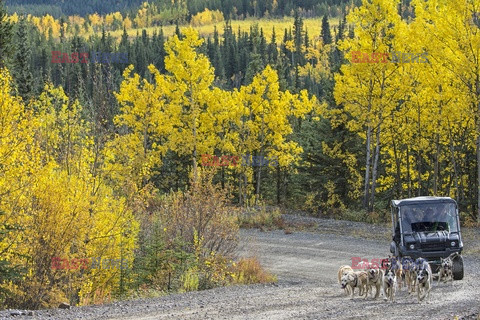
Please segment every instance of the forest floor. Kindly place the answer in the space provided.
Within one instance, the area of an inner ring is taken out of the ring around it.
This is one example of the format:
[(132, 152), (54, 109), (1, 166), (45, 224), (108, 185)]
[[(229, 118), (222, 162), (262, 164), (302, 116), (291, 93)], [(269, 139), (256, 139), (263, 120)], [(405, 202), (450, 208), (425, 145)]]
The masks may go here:
[(434, 282), (429, 301), (418, 303), (416, 295), (408, 295), (405, 289), (397, 292), (395, 303), (384, 302), (382, 295), (376, 300), (370, 297), (366, 300), (356, 295), (353, 300), (345, 296), (337, 281), (337, 271), (340, 265), (350, 265), (352, 257), (372, 259), (387, 257), (390, 239), (388, 227), (355, 222), (301, 217), (287, 215), (283, 217), (289, 230), (262, 231), (255, 229), (241, 230), (240, 256), (257, 256), (264, 267), (279, 277), (276, 284), (225, 287), (202, 291), (171, 295), (166, 297), (123, 301), (100, 306), (74, 307), (68, 310), (59, 309), (35, 311), (35, 315), (10, 317), (8, 311), (0, 311), (0, 318), (31, 319), (141, 319), (300, 319), (394, 319), (398, 318), (419, 319), (480, 319), (480, 292), (479, 288), (480, 270), (480, 229), (464, 229), (464, 248), (465, 276), (463, 280), (445, 284)]

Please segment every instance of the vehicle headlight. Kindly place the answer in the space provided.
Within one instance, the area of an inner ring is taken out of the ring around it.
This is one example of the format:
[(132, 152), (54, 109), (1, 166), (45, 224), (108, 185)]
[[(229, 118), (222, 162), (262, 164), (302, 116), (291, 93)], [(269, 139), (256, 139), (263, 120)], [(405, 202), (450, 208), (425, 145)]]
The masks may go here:
[(454, 241), (453, 241), (450, 243), (452, 247), (456, 246), (456, 242)]
[(410, 244), (409, 246), (409, 250), (410, 248), (411, 250), (415, 249), (415, 245), (414, 244)]

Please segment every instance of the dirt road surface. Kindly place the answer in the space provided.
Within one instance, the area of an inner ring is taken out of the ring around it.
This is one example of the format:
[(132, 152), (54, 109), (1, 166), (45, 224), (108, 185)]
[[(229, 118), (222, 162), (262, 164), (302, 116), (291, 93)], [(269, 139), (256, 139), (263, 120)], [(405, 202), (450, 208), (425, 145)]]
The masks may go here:
[[(389, 241), (387, 227), (377, 227), (373, 229), (369, 225), (350, 222), (326, 221), (318, 220), (313, 231), (287, 234), (281, 230), (264, 232), (257, 230), (241, 230), (241, 256), (257, 256), (265, 268), (277, 275), (279, 281), (275, 284), (265, 285), (236, 286), (182, 294), (177, 294), (161, 298), (124, 301), (102, 306), (93, 306), (63, 310), (48, 310), (36, 311), (33, 317), (21, 316), (11, 317), (4, 311), (0, 313), (0, 318), (31, 319), (110, 319), (118, 320), (191, 319), (392, 319), (455, 319), (479, 319), (480, 301), (480, 260), (477, 253), (468, 254), (468, 249), (464, 255), (465, 271), (465, 280), (445, 284), (434, 282), (429, 302), (418, 303), (415, 296), (409, 296), (405, 289), (397, 293), (395, 303), (384, 302), (382, 295), (376, 301), (369, 297), (366, 301), (357, 295), (352, 300), (344, 295), (337, 282), (337, 270), (340, 265), (351, 264), (351, 257), (374, 258), (383, 258), (388, 255)], [(465, 249), (471, 245), (478, 246), (479, 237), (474, 236), (470, 242), (464, 240)], [(360, 236), (355, 231), (364, 228), (371, 230), (370, 236)]]

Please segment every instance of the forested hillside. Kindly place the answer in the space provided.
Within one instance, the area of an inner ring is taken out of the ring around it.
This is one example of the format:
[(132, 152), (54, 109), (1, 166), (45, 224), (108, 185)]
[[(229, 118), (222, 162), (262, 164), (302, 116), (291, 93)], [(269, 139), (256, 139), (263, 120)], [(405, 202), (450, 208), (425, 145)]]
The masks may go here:
[(42, 15), (49, 14), (58, 18), (64, 15), (79, 15), (83, 16), (87, 14), (91, 14), (96, 12), (100, 14), (104, 14), (117, 11), (125, 11), (139, 7), (143, 0), (127, 0), (123, 1), (107, 0), (93, 0), (83, 1), (81, 6), (75, 1), (40, 0), (6, 0), (6, 5), (9, 13), (17, 12), (41, 16)]
[[(225, 17), (229, 17), (233, 19), (251, 17), (257, 17), (257, 18), (274, 16), (281, 17), (291, 15), (295, 8), (299, 9), (309, 16), (322, 16), (327, 13), (337, 12), (353, 1), (341, 0), (307, 0), (303, 1), (285, 0), (179, 0), (173, 1), (169, 0), (154, 0), (149, 2), (159, 8), (163, 11), (163, 15), (178, 14), (178, 18), (186, 19), (206, 9), (221, 11)], [(38, 0), (7, 0), (6, 3), (9, 12), (22, 12), (37, 15), (43, 15), (48, 13), (57, 18), (63, 15), (78, 15), (83, 16), (94, 13), (105, 14), (117, 11), (124, 13), (136, 10), (145, 0), (127, 0), (123, 1), (105, 0), (89, 0), (83, 1), (81, 5), (74, 1)], [(354, 1), (357, 5), (360, 1)]]

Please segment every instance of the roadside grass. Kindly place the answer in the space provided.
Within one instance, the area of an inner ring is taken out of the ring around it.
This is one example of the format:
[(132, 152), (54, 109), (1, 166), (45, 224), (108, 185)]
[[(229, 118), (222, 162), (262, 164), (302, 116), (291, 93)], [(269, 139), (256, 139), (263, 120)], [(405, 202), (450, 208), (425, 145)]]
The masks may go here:
[(118, 297), (118, 300), (129, 299), (151, 298), (158, 298), (163, 297), (168, 295), (168, 292), (165, 291), (160, 288), (150, 287), (147, 286), (147, 285), (143, 285), (141, 286), (135, 290), (131, 291), (128, 295)]
[(277, 282), (277, 277), (264, 269), (259, 262), (258, 258), (254, 257), (240, 259), (234, 266), (234, 273), (232, 274), (235, 284), (254, 284), (259, 283), (264, 284), (269, 283), (273, 283)]
[(239, 213), (237, 217), (240, 228), (259, 228), (265, 231), (265, 230), (284, 229), (285, 226), (282, 217), (282, 213), (279, 208), (268, 208), (265, 206), (258, 207), (254, 207), (246, 209)]
[(464, 254), (473, 255), (480, 255), (480, 229), (477, 227), (463, 227), (461, 230), (464, 244), (464, 248), (463, 252)]
[(286, 234), (290, 234), (294, 232), (309, 231), (316, 231), (319, 227), (318, 221), (312, 221), (298, 220), (292, 221), (284, 218), (285, 210), (278, 207), (272, 207), (263, 205), (261, 206), (248, 208), (240, 212), (237, 217), (239, 226), (241, 228), (247, 229), (256, 228), (262, 231), (283, 230)]

